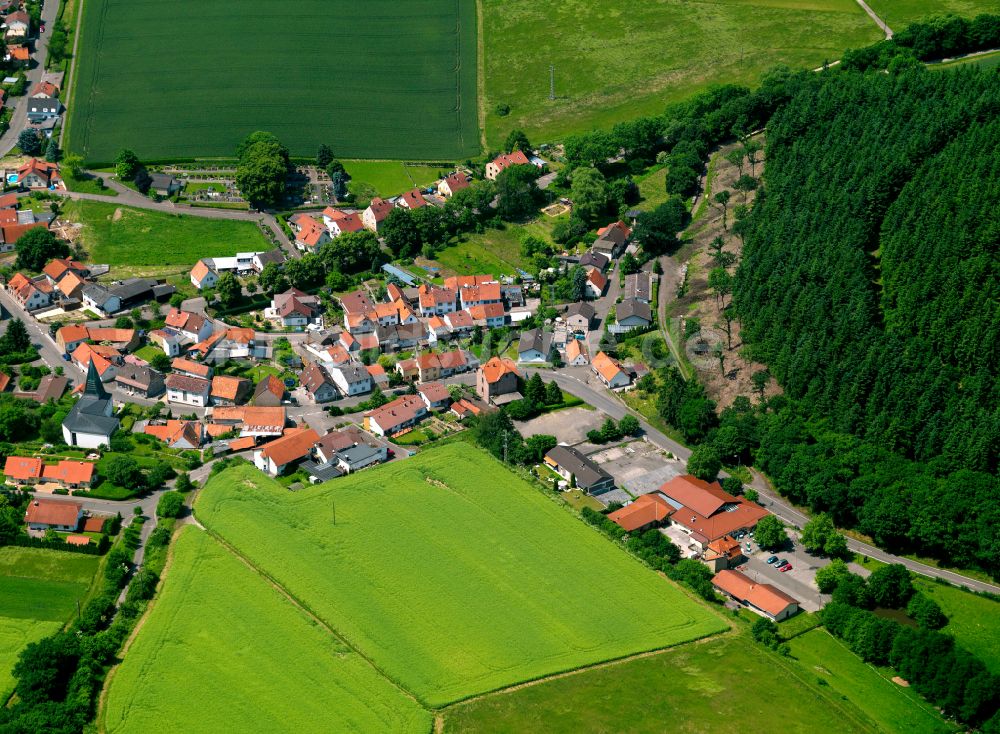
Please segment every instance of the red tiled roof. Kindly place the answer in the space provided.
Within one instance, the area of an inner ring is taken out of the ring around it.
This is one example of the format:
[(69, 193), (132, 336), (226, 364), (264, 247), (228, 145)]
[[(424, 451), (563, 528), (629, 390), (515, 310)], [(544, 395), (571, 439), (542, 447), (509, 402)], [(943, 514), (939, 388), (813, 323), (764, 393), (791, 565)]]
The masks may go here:
[(30, 502), (27, 509), (25, 518), (28, 523), (36, 523), (52, 525), (75, 526), (78, 521), (82, 507), (80, 504), (70, 502), (54, 501), (35, 499)]
[(602, 351), (592, 359), (592, 366), (607, 382), (611, 382), (617, 375), (623, 372), (619, 362)]
[(43, 462), (41, 458), (33, 457), (8, 456), (6, 460), (4, 468), (4, 474), (9, 477), (20, 480), (37, 479), (42, 476)]
[(271, 460), (279, 467), (307, 456), (315, 443), (319, 440), (319, 436), (315, 430), (311, 428), (289, 429), (283, 436), (268, 443), (261, 450), (263, 456)]
[(713, 585), (737, 599), (747, 602), (775, 617), (782, 612), (791, 604), (798, 604), (797, 600), (773, 586), (765, 583), (756, 583), (739, 571), (727, 569), (719, 572), (712, 580)]
[(178, 357), (172, 360), (171, 365), (172, 369), (183, 372), (187, 372), (197, 376), (207, 378), (211, 371), (211, 366), (183, 358)]
[(508, 373), (512, 373), (519, 376), (518, 370), (514, 361), (508, 358), (503, 358), (498, 356), (494, 356), (484, 364), (480, 368), (485, 378), (488, 383), (494, 383), (498, 381)]
[(44, 466), (43, 475), (45, 479), (59, 482), (65, 484), (82, 484), (89, 483), (93, 478), (95, 466), (93, 462), (61, 460), (57, 464)]
[(674, 508), (660, 495), (653, 493), (642, 495), (628, 505), (609, 514), (608, 518), (628, 532), (638, 529), (654, 522), (660, 523), (672, 513)]
[(510, 166), (517, 165), (525, 165), (531, 163), (523, 151), (518, 150), (508, 154), (501, 154), (492, 161), (500, 172)]
[(401, 195), (400, 200), (411, 210), (426, 206), (428, 205), (417, 188), (415, 188)]

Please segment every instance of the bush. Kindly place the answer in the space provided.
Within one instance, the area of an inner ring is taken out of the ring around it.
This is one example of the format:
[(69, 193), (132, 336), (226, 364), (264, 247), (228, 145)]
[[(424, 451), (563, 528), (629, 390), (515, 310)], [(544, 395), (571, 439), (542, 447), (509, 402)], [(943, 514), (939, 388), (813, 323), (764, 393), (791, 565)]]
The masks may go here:
[(919, 626), (928, 629), (939, 629), (948, 623), (948, 619), (935, 601), (918, 592), (913, 594), (906, 608), (907, 615), (917, 622)]
[(177, 518), (182, 514), (184, 506), (184, 496), (180, 492), (174, 491), (169, 491), (160, 496), (157, 506), (157, 516), (165, 518)]

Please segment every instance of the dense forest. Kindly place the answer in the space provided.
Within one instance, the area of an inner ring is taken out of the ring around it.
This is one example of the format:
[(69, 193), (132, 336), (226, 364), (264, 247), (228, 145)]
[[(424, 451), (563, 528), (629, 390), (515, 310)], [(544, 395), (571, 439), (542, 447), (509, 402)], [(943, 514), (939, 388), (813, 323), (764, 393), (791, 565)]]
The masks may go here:
[(942, 73), (912, 67), (891, 73), (833, 70), (799, 79), (790, 98), (768, 121), (765, 183), (749, 218), (743, 257), (735, 279), (734, 299), (753, 358), (766, 363), (787, 394), (761, 415), (756, 460), (785, 493), (815, 510), (830, 511), (841, 525), (856, 525), (883, 544), (997, 572), (1000, 567), (1000, 489), (995, 474), (1000, 453), (1000, 303), (997, 283), (1000, 233), (1000, 73), (968, 67)]

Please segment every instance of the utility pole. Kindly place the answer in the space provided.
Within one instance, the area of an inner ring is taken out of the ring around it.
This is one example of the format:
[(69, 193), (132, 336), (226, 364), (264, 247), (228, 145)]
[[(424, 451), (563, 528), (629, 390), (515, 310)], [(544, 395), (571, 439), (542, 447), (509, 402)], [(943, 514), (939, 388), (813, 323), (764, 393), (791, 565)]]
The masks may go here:
[(335, 500), (334, 502), (331, 498), (331, 500), (332, 509), (333, 515), (333, 523), (335, 527), (337, 523), (336, 518)]
[(550, 74), (550, 91), (549, 100), (556, 100), (555, 92), (554, 77), (554, 65), (550, 64), (549, 68)]
[(503, 433), (503, 442), (504, 464), (508, 463), (508, 432), (505, 430)]

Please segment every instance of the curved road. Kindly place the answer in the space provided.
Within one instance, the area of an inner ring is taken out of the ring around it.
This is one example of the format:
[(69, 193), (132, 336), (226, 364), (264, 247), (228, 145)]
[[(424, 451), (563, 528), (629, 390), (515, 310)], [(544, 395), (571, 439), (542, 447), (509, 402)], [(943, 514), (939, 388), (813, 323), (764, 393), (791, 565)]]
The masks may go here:
[[(691, 454), (691, 450), (649, 425), (641, 415), (624, 404), (615, 396), (607, 392), (596, 377), (584, 368), (570, 368), (563, 371), (538, 370), (546, 380), (554, 380), (565, 391), (618, 420), (627, 413), (635, 415), (647, 437), (652, 443), (686, 461)], [(885, 563), (902, 564), (913, 572), (931, 578), (940, 578), (953, 584), (977, 591), (1000, 594), (1000, 586), (970, 578), (954, 572), (888, 553), (875, 546), (848, 537), (848, 547), (853, 551)], [(810, 518), (778, 495), (762, 475), (755, 471), (750, 486), (757, 491), (763, 505), (789, 525), (801, 529)]]

